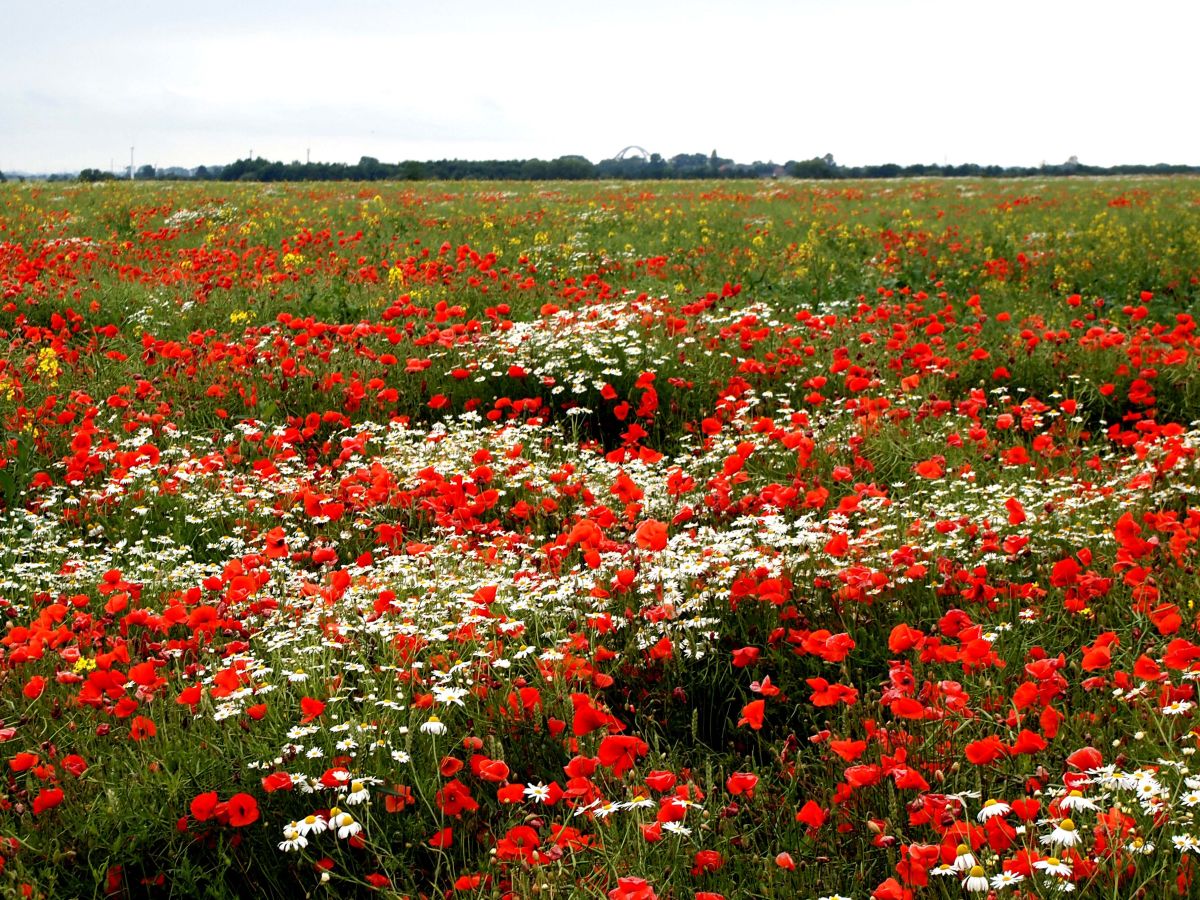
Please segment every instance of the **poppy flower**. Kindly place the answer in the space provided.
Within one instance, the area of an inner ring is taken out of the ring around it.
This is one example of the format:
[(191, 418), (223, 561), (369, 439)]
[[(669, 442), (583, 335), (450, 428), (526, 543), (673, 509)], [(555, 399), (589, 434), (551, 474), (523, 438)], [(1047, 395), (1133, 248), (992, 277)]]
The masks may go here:
[(326, 705), (322, 700), (306, 696), (301, 698), (300, 704), (302, 713), (301, 723), (308, 723), (321, 716), (325, 709)]
[(753, 773), (743, 772), (735, 772), (728, 777), (726, 781), (726, 788), (730, 794), (737, 796), (743, 794), (750, 798), (753, 797), (754, 790), (759, 781), (759, 777)]
[(665, 523), (651, 519), (641, 523), (635, 533), (636, 544), (641, 549), (656, 552), (663, 550), (667, 546), (668, 540), (667, 527)]
[(56, 787), (52, 787), (41, 790), (34, 798), (32, 804), (33, 814), (38, 815), (61, 804), (64, 799), (64, 792), (60, 789)]
[(190, 808), (191, 816), (199, 822), (206, 822), (214, 816), (219, 797), (217, 791), (210, 791), (198, 795), (191, 800)]
[(736, 724), (740, 727), (747, 724), (754, 730), (761, 730), (764, 721), (765, 711), (765, 700), (757, 700), (746, 704), (741, 711), (741, 716)]
[(259, 817), (259, 810), (256, 800), (250, 795), (243, 793), (236, 793), (227, 802), (226, 808), (229, 824), (233, 827), (244, 827), (254, 823)]
[(28, 679), (23, 688), (22, 692), (27, 699), (32, 700), (38, 699), (44, 691), (47, 682), (43, 676), (35, 675)]
[(698, 876), (718, 871), (724, 866), (724, 859), (719, 851), (708, 849), (703, 849), (696, 852), (694, 858), (694, 864), (691, 870), (691, 875)]
[(807, 825), (812, 829), (817, 829), (821, 827), (827, 819), (827, 813), (817, 804), (812, 800), (808, 800), (796, 815), (795, 819)]
[(608, 900), (659, 900), (657, 895), (650, 884), (640, 877), (620, 877), (617, 886), (607, 893)]
[(285, 772), (275, 772), (262, 778), (261, 783), (265, 792), (270, 793), (279, 790), (292, 790), (293, 786), (292, 777)]
[(649, 750), (648, 743), (634, 736), (616, 735), (609, 735), (602, 740), (597, 755), (600, 764), (610, 769), (616, 777), (620, 777), (633, 766), (638, 758), (647, 754)]

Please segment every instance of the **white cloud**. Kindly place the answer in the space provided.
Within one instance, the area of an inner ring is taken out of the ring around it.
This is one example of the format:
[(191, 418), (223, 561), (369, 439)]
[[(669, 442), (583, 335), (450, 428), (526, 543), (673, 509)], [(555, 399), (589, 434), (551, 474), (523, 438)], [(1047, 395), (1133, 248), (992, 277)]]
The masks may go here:
[(738, 160), (801, 158), (831, 152), (843, 163), (969, 162), (1031, 165), (1077, 155), (1086, 162), (1196, 162), (1200, 124), (1188, 114), (1191, 46), (1200, 12), (1192, 3), (1031, 2), (748, 0), (742, 4), (613, 0), (602, 7), (544, 0), (517, 5), (464, 0), (452, 6), (409, 3), (217, 2), (177, 10), (174, 4), (135, 3), (114, 14), (65, 0), (50, 11), (16, 10), (9, 15), (15, 36), (0, 63), (0, 169), (80, 168), (125, 159), (131, 142), (144, 162), (185, 165), (228, 161), (249, 152), (290, 161), (311, 148), (314, 159), (558, 156), (577, 152), (598, 160), (633, 142), (664, 154), (717, 151)]

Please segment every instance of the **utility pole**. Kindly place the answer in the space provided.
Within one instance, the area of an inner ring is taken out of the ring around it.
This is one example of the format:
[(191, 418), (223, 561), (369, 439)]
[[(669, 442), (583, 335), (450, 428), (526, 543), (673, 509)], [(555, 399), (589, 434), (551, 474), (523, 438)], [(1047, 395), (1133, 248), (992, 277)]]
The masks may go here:
[(311, 148), (306, 148), (306, 166), (311, 163)]
[(130, 181), (134, 181), (134, 148), (135, 147), (131, 146), (130, 151), (130, 156), (129, 177)]

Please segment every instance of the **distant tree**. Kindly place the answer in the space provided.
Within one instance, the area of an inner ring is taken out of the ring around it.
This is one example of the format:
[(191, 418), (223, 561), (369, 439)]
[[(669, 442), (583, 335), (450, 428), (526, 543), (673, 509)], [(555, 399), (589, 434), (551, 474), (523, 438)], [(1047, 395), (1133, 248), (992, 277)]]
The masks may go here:
[(827, 154), (823, 157), (816, 157), (803, 161), (790, 161), (785, 166), (785, 173), (791, 177), (817, 179), (826, 179), (840, 177), (840, 172), (831, 154)]
[(89, 183), (102, 181), (115, 180), (115, 175), (108, 171), (101, 170), (94, 168), (87, 168), (80, 172), (78, 178), (79, 182), (85, 182)]
[(146, 180), (154, 180), (156, 173), (155, 169), (151, 164), (146, 164), (137, 169), (135, 179)]
[(550, 177), (557, 179), (572, 180), (584, 180), (593, 176), (594, 165), (586, 158), (578, 155), (570, 155), (561, 157), (549, 163)]
[(386, 176), (386, 172), (383, 166), (377, 158), (366, 156), (362, 156), (358, 162), (354, 176), (363, 180), (376, 180)]
[(0, 183), (3, 183), (7, 181), (7, 180), (2, 171), (0, 171)]
[(421, 162), (413, 160), (407, 160), (399, 164), (399, 170), (398, 177), (403, 180), (412, 181), (422, 180), (425, 176), (426, 165)]
[(205, 180), (210, 177), (208, 169), (205, 165), (200, 165), (195, 170), (192, 177), (198, 180)]

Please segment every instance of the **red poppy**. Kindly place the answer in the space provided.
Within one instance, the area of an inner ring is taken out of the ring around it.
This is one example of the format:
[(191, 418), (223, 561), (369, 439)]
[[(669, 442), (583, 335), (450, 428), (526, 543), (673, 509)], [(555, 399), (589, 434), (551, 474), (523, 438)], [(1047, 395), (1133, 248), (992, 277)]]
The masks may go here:
[(649, 750), (648, 743), (634, 736), (609, 735), (602, 740), (597, 754), (600, 764), (611, 769), (615, 777), (620, 777), (635, 764), (636, 759), (647, 754)]
[(232, 827), (246, 827), (259, 819), (259, 810), (256, 800), (250, 795), (243, 793), (237, 793), (230, 798), (226, 806), (228, 822)]
[(464, 812), (475, 812), (479, 807), (477, 801), (475, 801), (466, 785), (456, 779), (452, 779), (434, 795), (439, 807), (444, 814), (452, 816), (459, 816)]
[(293, 786), (293, 782), (289, 774), (285, 772), (275, 772), (261, 779), (262, 787), (266, 793), (271, 793), (280, 790), (292, 790)]
[(23, 687), (23, 693), (25, 697), (31, 700), (35, 700), (39, 698), (44, 691), (47, 682), (43, 676), (35, 675), (30, 677)]
[(210, 791), (198, 795), (191, 801), (190, 808), (191, 815), (199, 822), (207, 821), (213, 817), (219, 800), (218, 792)]
[(623, 877), (618, 879), (617, 887), (608, 892), (607, 897), (611, 900), (657, 900), (657, 895), (650, 884), (640, 877)]
[(35, 815), (39, 815), (44, 812), (57, 806), (63, 802), (64, 798), (64, 792), (60, 789), (56, 787), (52, 787), (41, 790), (35, 797), (32, 804), (32, 808)]
[(641, 523), (635, 533), (636, 544), (641, 549), (655, 552), (663, 550), (667, 546), (668, 540), (667, 524), (651, 519)]
[(813, 829), (819, 828), (824, 824), (827, 819), (827, 814), (814, 800), (808, 800), (796, 815), (796, 820), (802, 822)]
[(322, 715), (326, 707), (325, 703), (318, 699), (306, 696), (301, 698), (300, 704), (302, 713), (301, 723), (307, 723), (312, 721)]
[(130, 731), (129, 735), (132, 740), (137, 741), (155, 737), (157, 733), (156, 724), (150, 719), (140, 715), (133, 718), (130, 725)]
[(765, 700), (757, 700), (746, 704), (741, 711), (741, 716), (736, 724), (740, 727), (747, 724), (754, 730), (761, 730), (764, 721), (765, 711)]
[(730, 794), (737, 796), (743, 794), (750, 798), (753, 797), (754, 790), (759, 781), (759, 777), (755, 774), (746, 772), (735, 772), (728, 777), (726, 781), (726, 788)]

